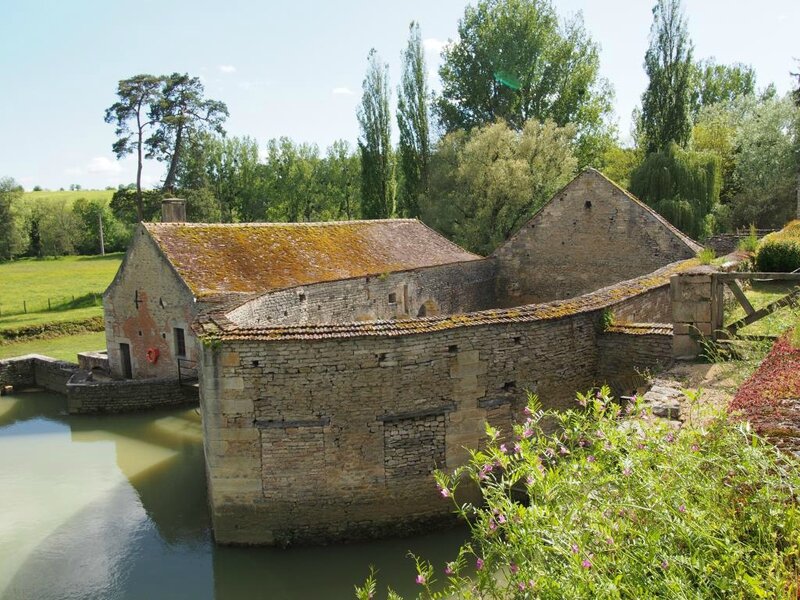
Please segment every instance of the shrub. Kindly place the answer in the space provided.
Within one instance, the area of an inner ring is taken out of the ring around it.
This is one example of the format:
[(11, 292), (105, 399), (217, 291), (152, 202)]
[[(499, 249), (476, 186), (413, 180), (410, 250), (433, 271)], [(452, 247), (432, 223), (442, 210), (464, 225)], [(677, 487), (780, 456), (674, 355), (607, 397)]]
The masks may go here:
[(770, 234), (764, 237), (759, 244), (755, 259), (756, 268), (760, 271), (767, 272), (789, 272), (800, 268), (800, 220), (795, 220), (786, 225), (782, 230)]
[(754, 224), (751, 224), (748, 236), (740, 240), (738, 244), (738, 250), (750, 253), (755, 253), (757, 250), (759, 241), (756, 228)]
[[(487, 448), (472, 452), (471, 462), (451, 475), (435, 474), (442, 496), (453, 501), (455, 510), (470, 523), (472, 538), (445, 567), (443, 581), (436, 581), (440, 570), (421, 558), (416, 561), (422, 598), (716, 598), (797, 597), (800, 562), (800, 517), (796, 494), (800, 480), (795, 463), (786, 464), (775, 449), (750, 433), (747, 425), (730, 422), (722, 412), (701, 428), (687, 425), (679, 430), (642, 412), (642, 419), (620, 422), (620, 410), (605, 390), (577, 398), (587, 408), (559, 413), (542, 411), (534, 396), (530, 400), (527, 420), (514, 428), (514, 438), (503, 440), (501, 432), (487, 426)], [(479, 486), (481, 504), (460, 503), (461, 485)], [(556, 423), (557, 433), (547, 433), (543, 425)], [(372, 580), (357, 595), (367, 597)], [(636, 414), (643, 410), (638, 402), (629, 406)]]
[(699, 251), (697, 255), (700, 264), (705, 265), (710, 265), (716, 257), (716, 254), (713, 248), (707, 247)]

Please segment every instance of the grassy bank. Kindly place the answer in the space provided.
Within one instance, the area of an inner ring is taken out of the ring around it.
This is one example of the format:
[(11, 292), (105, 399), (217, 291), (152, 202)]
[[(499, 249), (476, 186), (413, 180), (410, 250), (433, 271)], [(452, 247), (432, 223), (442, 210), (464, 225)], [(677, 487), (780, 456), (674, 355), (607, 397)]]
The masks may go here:
[(0, 329), (10, 329), (46, 323), (85, 319), (94, 316), (102, 315), (102, 304), (99, 296), (111, 282), (122, 260), (122, 252), (103, 256), (69, 256), (50, 259), (23, 259), (0, 264), (0, 280), (3, 284), (0, 288)]
[(54, 358), (73, 362), (77, 361), (76, 354), (80, 352), (105, 349), (105, 334), (101, 332), (92, 332), (45, 339), (36, 339), (10, 343), (0, 344), (0, 359), (9, 358), (32, 353), (41, 354)]

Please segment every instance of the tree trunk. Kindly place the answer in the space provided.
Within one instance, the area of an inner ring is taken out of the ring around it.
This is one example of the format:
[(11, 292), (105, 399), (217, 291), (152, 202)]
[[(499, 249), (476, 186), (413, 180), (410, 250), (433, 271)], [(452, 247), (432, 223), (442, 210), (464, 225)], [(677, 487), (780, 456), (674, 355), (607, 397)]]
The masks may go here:
[(139, 222), (142, 222), (144, 218), (143, 199), (142, 197), (141, 180), (143, 165), (142, 149), (143, 143), (143, 127), (140, 115), (141, 103), (137, 112), (137, 126), (138, 130), (137, 149), (137, 167), (136, 190), (136, 203), (137, 217)]
[(165, 193), (172, 193), (176, 176), (182, 140), (182, 126), (177, 129), (176, 138), (174, 150), (170, 162), (169, 168), (162, 190)]

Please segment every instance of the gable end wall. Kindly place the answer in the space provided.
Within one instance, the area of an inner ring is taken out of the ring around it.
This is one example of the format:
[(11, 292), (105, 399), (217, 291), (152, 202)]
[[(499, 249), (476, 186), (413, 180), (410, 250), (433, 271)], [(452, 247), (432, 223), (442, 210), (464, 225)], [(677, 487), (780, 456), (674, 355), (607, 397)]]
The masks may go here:
[(631, 199), (621, 190), (597, 172), (589, 170), (581, 174), (552, 199), (546, 206), (513, 237), (492, 255), (498, 260), (497, 297), (506, 299), (506, 306), (544, 302), (578, 296), (600, 288), (643, 275), (673, 262), (693, 257), (697, 251), (648, 210)]

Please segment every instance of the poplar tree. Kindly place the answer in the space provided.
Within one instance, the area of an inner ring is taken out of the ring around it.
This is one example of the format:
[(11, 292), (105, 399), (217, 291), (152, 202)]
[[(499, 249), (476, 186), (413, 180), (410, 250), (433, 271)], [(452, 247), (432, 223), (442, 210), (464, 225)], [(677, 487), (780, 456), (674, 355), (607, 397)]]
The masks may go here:
[(398, 201), (398, 214), (408, 217), (418, 217), (420, 213), (419, 202), (420, 196), (428, 192), (429, 180), (430, 149), (427, 76), (419, 24), (413, 21), (409, 27), (409, 35), (408, 44), (402, 56), (403, 64), (402, 82), (398, 89), (397, 121), (400, 134), (399, 147), (399, 162), (402, 176)]
[(653, 9), (653, 21), (650, 32), (650, 44), (645, 56), (644, 67), (649, 79), (649, 84), (642, 97), (641, 128), (648, 153), (665, 149), (672, 141), (685, 148), (691, 136), (690, 97), (693, 68), (692, 60), (693, 46), (689, 38), (680, 0), (658, 0)]
[(361, 135), (358, 142), (361, 158), (362, 216), (367, 219), (384, 218), (390, 217), (394, 211), (394, 193), (391, 150), (388, 65), (382, 62), (374, 48), (369, 51), (367, 74), (362, 85), (363, 90), (362, 101), (357, 113), (358, 120), (361, 128)]

